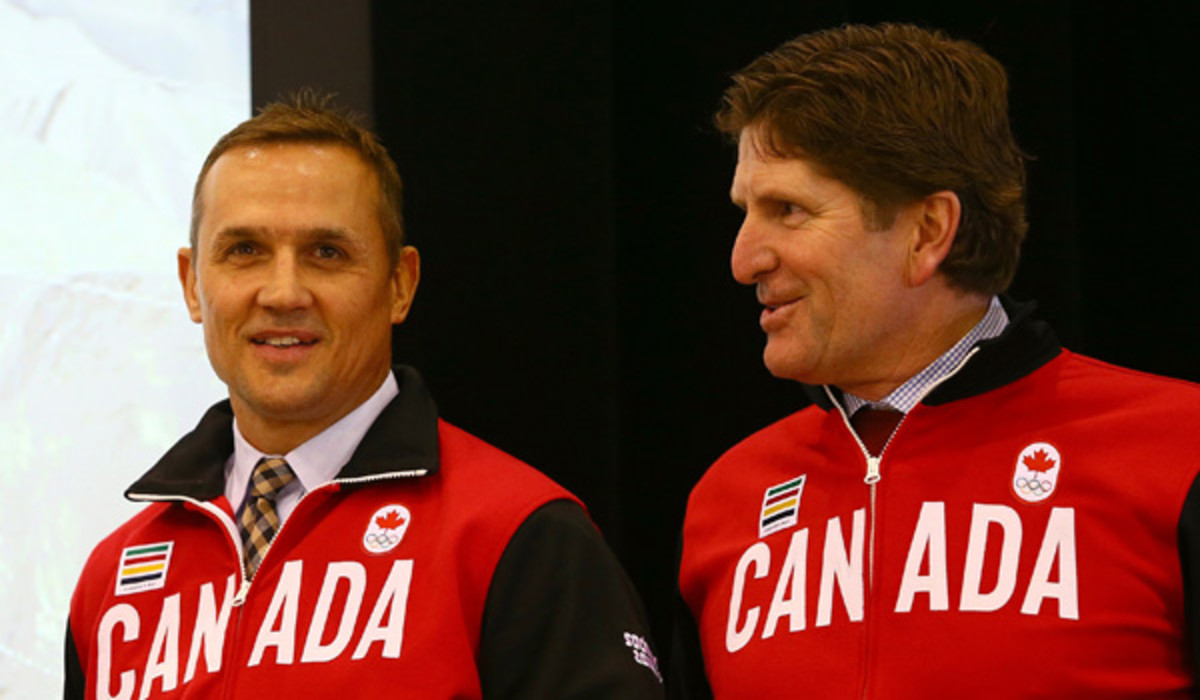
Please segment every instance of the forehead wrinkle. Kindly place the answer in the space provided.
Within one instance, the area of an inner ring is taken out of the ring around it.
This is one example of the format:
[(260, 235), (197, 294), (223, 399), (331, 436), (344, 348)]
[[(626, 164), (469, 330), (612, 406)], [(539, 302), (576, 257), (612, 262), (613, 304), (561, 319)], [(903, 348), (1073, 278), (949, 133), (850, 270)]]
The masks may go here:
[(787, 178), (788, 173), (781, 173), (774, 169), (767, 169), (772, 165), (759, 162), (739, 169), (730, 190), (730, 198), (734, 205), (744, 209), (756, 204), (775, 202), (793, 202), (803, 198), (804, 192), (798, 188), (797, 183)]

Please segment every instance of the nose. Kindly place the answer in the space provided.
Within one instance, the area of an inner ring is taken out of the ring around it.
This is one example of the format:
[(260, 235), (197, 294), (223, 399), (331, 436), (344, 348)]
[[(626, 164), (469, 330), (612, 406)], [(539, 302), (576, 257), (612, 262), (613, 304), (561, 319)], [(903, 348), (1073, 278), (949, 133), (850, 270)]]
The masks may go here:
[(273, 258), (266, 271), (266, 276), (259, 289), (257, 299), (260, 306), (276, 311), (288, 311), (308, 307), (312, 302), (312, 295), (296, 256), (292, 251), (284, 249), (278, 252)]
[(731, 255), (731, 268), (734, 279), (743, 284), (749, 285), (758, 283), (762, 276), (770, 272), (777, 264), (777, 258), (769, 245), (763, 226), (752, 213), (747, 213), (735, 239)]

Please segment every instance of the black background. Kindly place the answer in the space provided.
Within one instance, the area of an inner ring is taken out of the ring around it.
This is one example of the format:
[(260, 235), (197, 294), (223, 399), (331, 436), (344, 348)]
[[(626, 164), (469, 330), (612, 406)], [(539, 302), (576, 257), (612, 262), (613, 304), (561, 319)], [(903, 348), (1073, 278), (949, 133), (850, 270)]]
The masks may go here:
[(1037, 300), (1067, 347), (1122, 365), (1197, 380), (1197, 227), (1198, 83), (1194, 12), (1188, 3), (1142, 3), (1111, 8), (1061, 0), (963, 3), (801, 2), (654, 3), (609, 1), (461, 2), (253, 0), (252, 13), (255, 105), (302, 84), (333, 90), (372, 119), (405, 177), (405, 226), (423, 255), (423, 279), (412, 316), (396, 333), (396, 356), (426, 374), (444, 417), (537, 466), (583, 498), (644, 596), (660, 646), (666, 643), (676, 543), (687, 491), (711, 461), (739, 438), (805, 404), (797, 385), (772, 379), (761, 365), (762, 340), (753, 293), (731, 279), (727, 260), (739, 217), (726, 196), (735, 156), (709, 122), (731, 72), (794, 35), (844, 22), (912, 21), (978, 42), (1009, 68), (1014, 129), (1022, 147), (1036, 158), (1029, 165), (1030, 232), (1012, 296)]

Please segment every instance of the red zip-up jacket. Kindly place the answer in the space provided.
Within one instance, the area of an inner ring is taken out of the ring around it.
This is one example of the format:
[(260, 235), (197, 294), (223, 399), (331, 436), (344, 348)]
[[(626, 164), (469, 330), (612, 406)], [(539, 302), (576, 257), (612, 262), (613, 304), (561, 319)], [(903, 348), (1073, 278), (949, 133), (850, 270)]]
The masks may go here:
[(682, 603), (671, 681), (673, 697), (761, 698), (1184, 698), (1195, 693), (1196, 579), (1200, 457), (1200, 386), (1126, 370), (1061, 350), (1046, 326), (1022, 319), (1028, 310), (1009, 308), (1014, 321), (999, 338), (981, 343), (972, 359), (906, 415), (878, 460), (870, 459), (830, 396), (746, 439), (715, 463), (691, 494), (683, 532), (679, 585)]
[(85, 566), (72, 601), (66, 651), (66, 698), (342, 698), (661, 697), (640, 603), (617, 562), (574, 497), (540, 473), (440, 419), (415, 370), (397, 367), (400, 394), (384, 410), (335, 480), (304, 495), (280, 530), (252, 580), (244, 583), (236, 528), (223, 492), (223, 466), (232, 449), (229, 403), (219, 404), (126, 494), (151, 504), (97, 546)]

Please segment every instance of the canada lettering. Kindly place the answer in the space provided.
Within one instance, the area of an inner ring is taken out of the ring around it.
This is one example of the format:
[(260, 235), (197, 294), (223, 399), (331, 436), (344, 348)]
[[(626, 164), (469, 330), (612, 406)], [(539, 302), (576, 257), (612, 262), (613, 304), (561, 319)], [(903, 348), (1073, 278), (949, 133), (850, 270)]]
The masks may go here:
[[(741, 650), (757, 636), (765, 641), (781, 631), (793, 633), (805, 631), (810, 623), (808, 594), (809, 550), (819, 547), (821, 554), (814, 627), (830, 626), (838, 613), (850, 622), (862, 622), (864, 605), (864, 552), (866, 548), (866, 510), (858, 509), (851, 516), (847, 533), (841, 517), (830, 518), (820, 539), (806, 527), (793, 530), (783, 559), (773, 562), (771, 548), (763, 541), (754, 542), (742, 554), (734, 568), (726, 625), (725, 646), (730, 653)], [(945, 502), (924, 502), (914, 527), (900, 581), (878, 581), (885, 600), (892, 596), (894, 613), (910, 613), (919, 598), (930, 611), (950, 611), (952, 604), (959, 611), (996, 612), (1011, 602), (1018, 593), (1018, 566), (1024, 530), (1020, 514), (1008, 505), (973, 504), (968, 532), (951, 534), (958, 539), (966, 535), (965, 543), (953, 539), (948, 544), (966, 544), (961, 590), (951, 592), (949, 582)], [(1049, 609), (1062, 619), (1079, 620), (1074, 507), (1051, 508), (1034, 564), (1019, 595), (1021, 615), (1038, 615)], [(765, 615), (761, 605), (747, 605), (749, 591), (773, 591)], [(998, 562), (998, 579), (983, 591), (984, 561)], [(1045, 605), (1051, 598), (1057, 605)]]
[[(375, 653), (384, 658), (400, 658), (413, 568), (412, 559), (394, 561), (388, 576), (366, 607), (367, 595), (376, 588), (368, 584), (366, 568), (356, 561), (329, 562), (315, 606), (304, 617), (309, 623), (301, 626), (300, 604), (303, 561), (288, 561), (285, 565), (262, 621), (254, 635), (254, 644), (245, 664), (248, 668), (267, 663), (281, 664), (329, 662), (348, 652), (354, 661)], [(127, 700), (149, 698), (153, 692), (170, 692), (203, 672), (220, 672), (237, 582), (233, 575), (226, 579), (219, 604), (214, 581), (199, 587), (194, 609), (182, 610), (180, 592), (162, 598), (157, 620), (144, 619), (134, 604), (122, 603), (111, 606), (102, 617), (97, 629), (95, 699), (100, 700)], [(155, 625), (148, 652), (140, 664), (125, 649), (147, 635), (150, 623)], [(190, 638), (183, 652), (183, 614), (193, 615)], [(338, 619), (330, 619), (335, 597), (345, 601)], [(356, 640), (354, 634), (364, 610), (368, 618)]]

